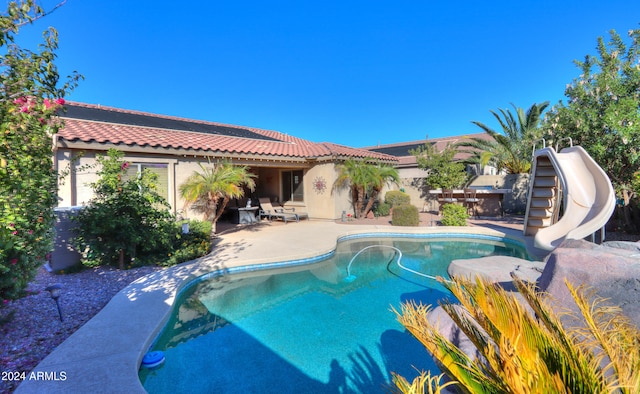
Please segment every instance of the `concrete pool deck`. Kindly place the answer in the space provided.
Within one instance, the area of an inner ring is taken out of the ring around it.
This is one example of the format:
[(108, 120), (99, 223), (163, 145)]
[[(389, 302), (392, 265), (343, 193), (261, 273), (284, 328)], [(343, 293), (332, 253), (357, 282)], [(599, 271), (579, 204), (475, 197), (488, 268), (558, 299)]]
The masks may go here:
[(547, 253), (534, 250), (531, 237), (522, 237), (522, 226), (518, 221), (502, 220), (470, 220), (468, 227), (401, 227), (377, 224), (365, 225), (347, 225), (330, 221), (305, 220), (298, 223), (267, 223), (230, 229), (223, 231), (211, 254), (197, 260), (151, 274), (134, 282), (120, 292), (92, 319), (80, 328), (43, 360), (17, 389), (16, 393), (146, 393), (138, 378), (138, 369), (142, 358), (170, 315), (175, 296), (182, 286), (192, 279), (212, 271), (228, 269), (234, 267), (310, 258), (334, 251), (338, 239), (344, 236), (366, 233), (402, 233), (409, 234), (452, 233), (479, 234), (517, 239), (525, 243), (531, 255), (540, 258)]

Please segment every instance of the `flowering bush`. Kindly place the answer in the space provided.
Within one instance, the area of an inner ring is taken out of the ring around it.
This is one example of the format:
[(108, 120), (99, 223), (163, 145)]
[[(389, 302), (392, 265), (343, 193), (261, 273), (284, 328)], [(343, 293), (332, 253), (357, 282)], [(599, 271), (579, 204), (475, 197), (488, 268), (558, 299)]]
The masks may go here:
[(52, 210), (56, 203), (56, 175), (52, 169), (50, 138), (42, 126), (53, 128), (58, 127), (51, 118), (59, 105), (46, 107), (33, 97), (20, 97), (2, 106), (3, 130), (2, 137), (3, 143), (0, 149), (0, 184), (3, 192), (0, 197), (0, 290), (3, 299), (13, 299), (19, 297), (36, 270), (52, 247)]
[(64, 103), (63, 96), (74, 87), (81, 76), (76, 74), (62, 87), (58, 87), (59, 75), (53, 62), (57, 45), (57, 32), (51, 28), (43, 34), (44, 40), (37, 53), (18, 47), (14, 41), (14, 36), (22, 26), (47, 14), (32, 1), (11, 1), (5, 14), (0, 15), (0, 45), (2, 49), (0, 59), (0, 297), (3, 301), (20, 297), (29, 282), (52, 248), (53, 208), (57, 203), (56, 175), (52, 160), (52, 137), (61, 125), (55, 115)]

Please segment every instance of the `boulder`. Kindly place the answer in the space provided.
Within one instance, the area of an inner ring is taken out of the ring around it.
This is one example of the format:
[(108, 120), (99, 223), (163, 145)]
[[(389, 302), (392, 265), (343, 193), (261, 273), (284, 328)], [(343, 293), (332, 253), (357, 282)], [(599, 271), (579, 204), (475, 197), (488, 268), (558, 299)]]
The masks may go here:
[(603, 243), (604, 246), (621, 249), (629, 250), (633, 251), (638, 252), (640, 253), (640, 241), (636, 242), (626, 241), (608, 241)]
[[(566, 240), (547, 257), (544, 263), (527, 261), (509, 257), (492, 256), (478, 259), (453, 261), (448, 272), (455, 275), (473, 275), (480, 274), (504, 286), (510, 278), (510, 271), (524, 279), (539, 276), (537, 283), (540, 289), (547, 292), (552, 307), (559, 312), (570, 310), (577, 312), (577, 307), (565, 283), (565, 279), (575, 286), (584, 285), (594, 291), (596, 295), (608, 299), (608, 304), (620, 306), (624, 314), (629, 317), (636, 326), (640, 327), (640, 252), (632, 245), (615, 243), (609, 246), (598, 245), (582, 240)], [(428, 318), (431, 323), (438, 325), (438, 331), (446, 336), (453, 343), (473, 359), (479, 356), (471, 341), (465, 336), (441, 307), (437, 307), (429, 313)], [(541, 276), (538, 271), (544, 266)], [(623, 247), (611, 247), (616, 244)], [(576, 322), (566, 322), (572, 324)]]
[(511, 291), (515, 290), (512, 280), (511, 273), (515, 274), (519, 278), (528, 282), (536, 282), (543, 271), (545, 264), (544, 262), (530, 261), (514, 257), (506, 256), (487, 256), (482, 258), (464, 259), (453, 260), (448, 267), (448, 272), (450, 276), (460, 276), (474, 279), (477, 275), (494, 283), (498, 283), (506, 289)]
[(594, 291), (596, 295), (608, 299), (608, 304), (620, 306), (624, 314), (633, 320), (635, 325), (640, 327), (640, 254), (637, 250), (598, 245), (582, 240), (566, 240), (551, 253), (546, 260), (546, 266), (538, 282), (539, 288), (549, 294), (553, 305), (557, 307), (567, 307), (574, 311), (578, 311), (565, 283), (565, 279), (574, 286), (583, 285)]

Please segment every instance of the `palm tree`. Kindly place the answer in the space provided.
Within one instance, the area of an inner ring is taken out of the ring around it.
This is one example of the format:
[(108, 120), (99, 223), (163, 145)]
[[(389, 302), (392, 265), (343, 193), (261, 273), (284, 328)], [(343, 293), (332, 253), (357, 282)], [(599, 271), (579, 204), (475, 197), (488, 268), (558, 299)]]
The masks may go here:
[(216, 231), (216, 224), (228, 202), (233, 198), (241, 198), (244, 194), (246, 186), (252, 191), (256, 188), (254, 179), (256, 175), (248, 172), (248, 166), (239, 166), (226, 162), (214, 164), (207, 168), (200, 164), (201, 172), (195, 171), (192, 174), (179, 188), (182, 197), (185, 201), (185, 210), (191, 205), (197, 203), (198, 209), (204, 213), (204, 219), (212, 222), (211, 237), (214, 238)]
[[(471, 122), (482, 129), (494, 139), (488, 140), (474, 138), (458, 143), (457, 146), (471, 148), (472, 157), (466, 161), (484, 165), (491, 163), (499, 170), (505, 170), (508, 174), (526, 173), (530, 171), (533, 144), (540, 136), (539, 127), (542, 113), (549, 105), (549, 101), (539, 104), (533, 104), (526, 112), (512, 104), (515, 110), (515, 115), (508, 109), (499, 109), (499, 113), (492, 110), (490, 111), (498, 121), (502, 129), (502, 133), (496, 131), (478, 121)], [(489, 155), (483, 153), (488, 151)]]
[(337, 166), (339, 173), (333, 187), (342, 187), (348, 185), (350, 190), (352, 202), (354, 209), (354, 214), (357, 219), (364, 199), (367, 174), (366, 175), (367, 170), (364, 161), (357, 161), (353, 159), (349, 159)]
[(369, 199), (363, 213), (364, 218), (373, 207), (373, 205), (383, 187), (389, 183), (393, 183), (398, 184), (400, 180), (397, 169), (391, 166), (379, 164), (371, 167), (368, 172), (369, 182)]
[[(389, 182), (397, 183), (399, 180), (399, 175), (396, 169), (390, 166), (386, 166), (378, 163), (372, 164), (369, 158), (361, 161), (349, 159), (338, 166), (339, 175), (335, 183), (335, 187), (349, 186), (351, 194), (355, 217), (358, 218), (366, 214), (370, 211), (377, 196), (384, 185)], [(371, 192), (369, 200), (365, 209), (362, 206), (367, 192)]]

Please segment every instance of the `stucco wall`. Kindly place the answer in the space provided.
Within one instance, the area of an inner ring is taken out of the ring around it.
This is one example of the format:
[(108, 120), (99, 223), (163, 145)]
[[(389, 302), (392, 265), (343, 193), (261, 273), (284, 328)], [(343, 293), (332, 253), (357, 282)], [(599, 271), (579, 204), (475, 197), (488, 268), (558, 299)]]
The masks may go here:
[[(311, 218), (331, 220), (339, 219), (343, 210), (352, 213), (352, 209), (349, 203), (349, 196), (348, 189), (344, 188), (335, 187), (335, 183), (338, 173), (334, 163), (323, 163), (314, 166), (307, 170), (304, 177), (305, 197), (305, 201)], [(324, 188), (320, 187), (324, 184)]]
[(257, 174), (258, 178), (256, 179), (257, 183), (256, 191), (253, 193), (255, 198), (269, 198), (273, 201), (277, 197), (279, 202), (281, 198), (280, 193), (281, 171), (278, 169), (257, 167), (259, 168), (251, 168)]
[[(343, 210), (353, 214), (348, 189), (344, 188), (333, 188), (338, 173), (334, 162), (315, 164), (310, 168), (304, 168), (304, 163), (289, 165), (275, 162), (255, 164), (250, 162), (232, 161), (232, 163), (249, 166), (250, 171), (257, 175), (256, 181), (257, 185), (256, 191), (245, 197), (255, 199), (266, 197), (283, 201), (282, 190), (282, 171), (303, 170), (304, 202), (311, 218), (332, 220), (339, 219)], [(68, 174), (59, 185), (59, 206), (85, 205), (94, 196), (89, 184), (97, 180), (96, 154), (106, 154), (101, 151), (85, 151), (80, 157), (77, 150), (59, 149), (56, 153), (57, 167), (59, 171)], [(198, 162), (208, 166), (208, 161), (205, 157), (143, 154), (125, 152), (124, 160), (145, 163), (163, 163), (167, 165), (169, 187), (168, 198), (174, 214), (180, 214), (184, 217), (201, 219), (202, 215), (190, 209), (183, 213), (184, 202), (179, 193), (179, 186), (195, 171), (201, 171)]]
[[(93, 192), (90, 184), (98, 180), (96, 162), (96, 155), (103, 155), (107, 152), (85, 151), (80, 155), (78, 151), (59, 149), (56, 153), (56, 164), (59, 174), (65, 174), (60, 178), (58, 190), (59, 198), (58, 206), (86, 205), (93, 196)], [(129, 154), (125, 154), (124, 161), (144, 163), (159, 163), (167, 165), (168, 178), (169, 186), (182, 181), (194, 170), (199, 168), (195, 162), (186, 161), (181, 163), (180, 172), (176, 171), (178, 160), (172, 156)], [(176, 188), (168, 188), (168, 203), (177, 210), (182, 208), (183, 203), (178, 194)]]
[(95, 166), (95, 152), (86, 152), (80, 157), (73, 161), (73, 159), (77, 153), (69, 150), (59, 149), (56, 153), (56, 165), (59, 173), (64, 175), (59, 177), (58, 194), (59, 199), (58, 206), (63, 206), (84, 205), (91, 199), (93, 194), (91, 189), (88, 184), (97, 180), (96, 169), (88, 166)]

